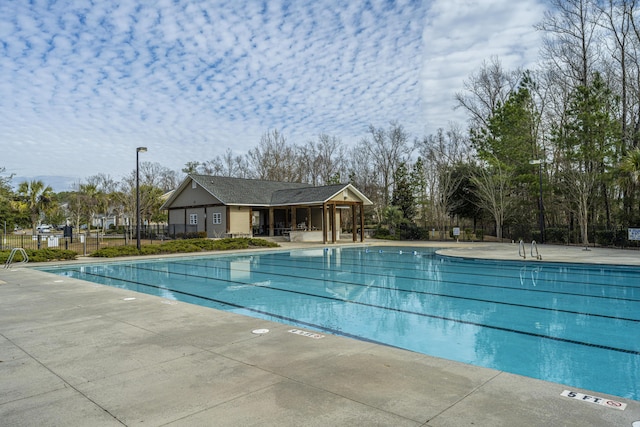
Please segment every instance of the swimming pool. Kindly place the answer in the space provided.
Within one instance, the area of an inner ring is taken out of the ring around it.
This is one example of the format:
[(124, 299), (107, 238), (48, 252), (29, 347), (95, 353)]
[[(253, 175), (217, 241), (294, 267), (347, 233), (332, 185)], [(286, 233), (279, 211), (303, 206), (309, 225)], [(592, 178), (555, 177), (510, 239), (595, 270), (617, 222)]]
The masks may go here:
[(640, 269), (631, 267), (462, 259), (435, 255), (436, 248), (335, 248), (254, 253), (39, 268), (43, 271), (109, 285), (312, 329), (390, 345), (426, 354), (625, 397), (640, 401)]

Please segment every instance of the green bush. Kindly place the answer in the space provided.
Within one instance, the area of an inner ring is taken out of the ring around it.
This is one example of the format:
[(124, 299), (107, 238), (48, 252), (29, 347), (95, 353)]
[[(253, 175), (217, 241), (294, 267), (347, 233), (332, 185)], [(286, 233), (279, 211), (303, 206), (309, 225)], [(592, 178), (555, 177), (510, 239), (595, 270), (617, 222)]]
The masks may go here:
[(597, 230), (595, 233), (595, 240), (597, 244), (604, 246), (613, 246), (615, 241), (615, 231), (609, 230)]
[[(69, 250), (48, 248), (36, 250), (25, 249), (26, 252), (30, 262), (44, 262), (58, 260), (74, 260), (78, 256), (77, 252)], [(11, 252), (12, 251), (9, 250), (5, 251), (0, 251), (0, 263), (5, 264)], [(13, 262), (19, 262), (24, 261), (19, 251), (14, 257)]]
[(565, 244), (569, 242), (569, 233), (568, 229), (564, 228), (549, 227), (545, 231), (545, 243), (561, 243)]
[(401, 224), (398, 228), (399, 230), (400, 238), (404, 240), (429, 240), (429, 230), (423, 227), (419, 227), (415, 224)]
[(139, 255), (140, 253), (135, 246), (118, 246), (116, 247), (108, 247), (100, 249), (92, 253), (90, 256), (95, 257), (101, 257), (110, 258), (115, 257), (126, 256)]
[(189, 240), (190, 239), (195, 239), (206, 238), (207, 236), (206, 232), (202, 231), (198, 232), (196, 232), (178, 233), (176, 236), (177, 238)]
[(245, 238), (228, 238), (216, 240), (201, 238), (196, 239), (170, 241), (157, 245), (143, 245), (139, 252), (136, 247), (130, 246), (109, 247), (98, 250), (90, 255), (94, 257), (114, 257), (138, 255), (148, 255), (178, 253), (189, 253), (205, 251), (217, 251), (237, 249), (246, 249), (250, 247), (279, 247), (277, 243), (267, 241), (263, 239)]
[(381, 226), (377, 226), (372, 237), (377, 239), (392, 240), (399, 240), (399, 237), (395, 235), (391, 235), (389, 230), (388, 229)]

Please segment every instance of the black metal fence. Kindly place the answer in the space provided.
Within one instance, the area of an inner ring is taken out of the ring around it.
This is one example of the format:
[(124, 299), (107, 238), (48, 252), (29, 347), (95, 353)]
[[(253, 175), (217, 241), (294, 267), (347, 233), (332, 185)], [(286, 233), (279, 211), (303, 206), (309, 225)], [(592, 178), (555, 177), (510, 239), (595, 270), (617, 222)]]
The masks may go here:
[[(35, 250), (49, 248), (72, 250), (81, 255), (88, 255), (101, 248), (113, 246), (123, 246), (130, 245), (135, 246), (137, 242), (137, 233), (135, 227), (117, 227), (106, 232), (99, 230), (72, 232), (70, 236), (61, 231), (55, 231), (33, 235), (30, 231), (23, 231), (15, 233), (0, 234), (0, 250), (8, 250), (14, 248), (21, 248)], [(167, 225), (152, 225), (140, 227), (141, 244), (158, 244), (170, 239), (179, 238), (174, 235), (170, 236)]]

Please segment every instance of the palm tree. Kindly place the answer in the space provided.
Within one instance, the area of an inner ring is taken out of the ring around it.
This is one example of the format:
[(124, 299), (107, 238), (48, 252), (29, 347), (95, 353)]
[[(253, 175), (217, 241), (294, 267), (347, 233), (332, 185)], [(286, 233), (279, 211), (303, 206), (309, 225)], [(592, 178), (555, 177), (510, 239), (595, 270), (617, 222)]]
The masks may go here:
[(623, 158), (621, 164), (621, 171), (629, 173), (633, 181), (637, 183), (640, 179), (640, 148), (635, 148), (627, 153)]
[(28, 182), (26, 181), (19, 184), (18, 193), (21, 197), (24, 204), (29, 213), (33, 232), (35, 234), (37, 224), (40, 218), (41, 214), (45, 212), (51, 206), (53, 198), (53, 191), (51, 187), (46, 185), (41, 181), (37, 180), (35, 180)]
[(635, 202), (637, 193), (638, 182), (640, 181), (640, 148), (634, 148), (622, 157), (619, 170), (622, 172), (619, 178), (620, 183), (625, 190), (625, 195), (624, 204), (626, 220), (629, 224), (634, 223), (637, 218), (635, 214), (637, 206)]

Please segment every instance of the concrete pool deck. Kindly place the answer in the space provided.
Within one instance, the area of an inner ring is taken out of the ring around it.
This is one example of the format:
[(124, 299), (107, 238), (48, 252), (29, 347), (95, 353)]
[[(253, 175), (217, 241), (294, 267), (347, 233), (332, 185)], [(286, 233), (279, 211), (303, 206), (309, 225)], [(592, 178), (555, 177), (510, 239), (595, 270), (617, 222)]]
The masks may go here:
[[(8, 270), (0, 269), (0, 424), (15, 426), (163, 426), (335, 426), (339, 425), (418, 426), (633, 426), (640, 418), (640, 402), (428, 356), (394, 348), (331, 335), (320, 338), (290, 332), (290, 326), (36, 271), (27, 267), (17, 266)], [(640, 265), (640, 251), (630, 251), (539, 245), (544, 261), (583, 262)], [(517, 244), (459, 244), (442, 251), (446, 255), (518, 260)], [(628, 405), (624, 411), (560, 395), (566, 389)], [(284, 249), (316, 246), (282, 244)], [(269, 333), (255, 334), (257, 329), (268, 329)], [(427, 246), (445, 246), (433, 242)]]

